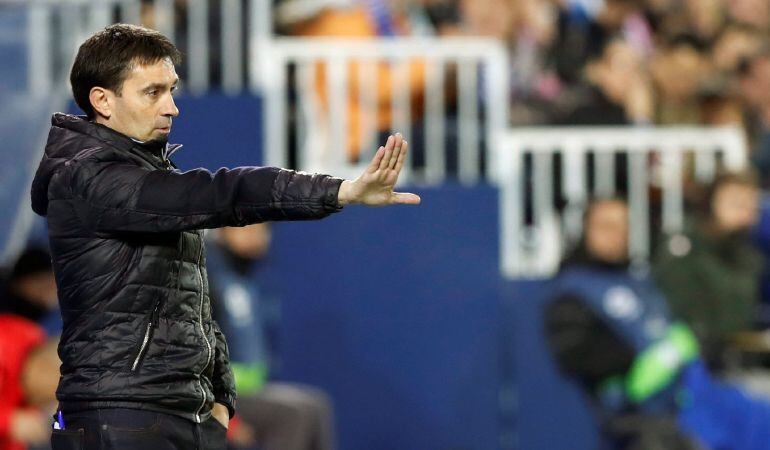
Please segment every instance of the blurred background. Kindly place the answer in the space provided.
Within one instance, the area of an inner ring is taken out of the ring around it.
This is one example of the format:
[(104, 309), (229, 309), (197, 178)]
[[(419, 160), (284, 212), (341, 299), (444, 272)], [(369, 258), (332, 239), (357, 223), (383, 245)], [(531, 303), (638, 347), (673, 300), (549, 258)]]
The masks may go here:
[[(694, 331), (709, 371), (757, 399), (770, 398), (769, 278), (765, 268), (770, 248), (770, 202), (764, 201), (764, 189), (770, 187), (770, 0), (3, 0), (0, 4), (0, 243), (3, 311), (37, 322), (49, 340), (60, 330), (44, 220), (30, 210), (29, 187), (55, 110), (81, 114), (72, 100), (67, 77), (78, 46), (95, 31), (115, 22), (141, 24), (161, 31), (183, 51), (179, 110), (171, 140), (185, 145), (173, 158), (180, 169), (272, 165), (355, 178), (392, 130), (404, 133), (412, 152), (399, 184), (423, 197), (421, 207), (374, 210), (353, 207), (322, 222), (276, 224), (234, 237), (226, 232), (210, 237), (223, 254), (208, 257), (213, 288), (220, 279), (220, 322), (232, 319), (238, 357), (267, 371), (255, 386), (238, 386), (255, 394), (272, 383), (299, 383), (321, 391), (339, 450), (598, 449), (605, 432), (593, 385), (565, 368), (564, 352), (578, 359), (607, 359), (614, 349), (593, 346), (577, 355), (569, 348), (581, 336), (561, 333), (548, 305), (554, 298), (554, 282), (577, 251), (595, 267), (613, 266), (659, 291), (674, 319), (683, 320)], [(37, 445), (45, 442), (50, 402), (21, 396), (4, 407), (12, 417), (6, 439)], [(14, 334), (0, 340), (2, 354), (18, 350), (20, 365), (46, 340), (38, 335), (23, 351)], [(585, 214), (598, 198), (619, 200), (621, 219), (613, 222), (613, 209)], [(247, 417), (244, 431), (231, 439), (235, 448), (253, 448)], [(0, 382), (29, 384), (29, 369)], [(608, 302), (623, 311), (624, 296)]]

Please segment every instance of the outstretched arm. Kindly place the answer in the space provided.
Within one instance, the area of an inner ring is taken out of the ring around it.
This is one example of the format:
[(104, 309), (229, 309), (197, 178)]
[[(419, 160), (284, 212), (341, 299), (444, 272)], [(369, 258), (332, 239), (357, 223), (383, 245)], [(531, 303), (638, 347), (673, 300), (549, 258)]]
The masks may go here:
[(233, 169), (220, 169), (215, 174), (201, 168), (185, 172), (146, 169), (129, 162), (102, 160), (96, 155), (72, 165), (72, 180), (68, 181), (83, 217), (94, 231), (105, 233), (116, 232), (157, 232), (244, 225), (264, 221), (319, 219), (339, 210), (345, 205), (358, 203), (373, 206), (396, 204), (419, 204), (420, 198), (414, 194), (396, 193), (392, 191), (404, 163), (407, 145), (400, 135), (389, 137), (386, 145), (379, 149), (366, 171), (353, 182), (318, 174), (309, 174), (269, 167), (241, 167)]
[(341, 207), (350, 204), (362, 204), (370, 206), (382, 206), (398, 204), (418, 205), (421, 200), (419, 196), (409, 193), (398, 193), (393, 191), (404, 162), (408, 144), (399, 133), (389, 137), (385, 146), (379, 148), (372, 161), (363, 174), (353, 181), (346, 180), (342, 182), (338, 195), (338, 202)]

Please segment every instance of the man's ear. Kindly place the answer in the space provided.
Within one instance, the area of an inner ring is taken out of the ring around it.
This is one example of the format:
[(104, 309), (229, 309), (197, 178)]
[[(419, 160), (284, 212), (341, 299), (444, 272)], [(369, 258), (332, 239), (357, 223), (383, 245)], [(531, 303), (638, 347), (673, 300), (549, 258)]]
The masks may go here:
[(89, 97), (90, 102), (96, 114), (102, 116), (107, 119), (111, 118), (112, 108), (111, 92), (101, 87), (94, 87), (90, 90)]

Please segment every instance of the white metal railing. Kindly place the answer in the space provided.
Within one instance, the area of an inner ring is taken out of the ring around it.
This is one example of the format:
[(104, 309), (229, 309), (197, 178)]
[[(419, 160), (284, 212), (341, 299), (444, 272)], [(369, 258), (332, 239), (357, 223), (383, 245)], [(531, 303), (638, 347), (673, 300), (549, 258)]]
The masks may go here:
[[(501, 146), (497, 147), (500, 179), (500, 215), (501, 271), (509, 278), (544, 277), (554, 273), (562, 256), (565, 241), (574, 241), (582, 232), (582, 215), (587, 200), (592, 196), (612, 196), (618, 187), (626, 191), (630, 209), (630, 228), (629, 253), (633, 261), (643, 263), (649, 259), (651, 230), (651, 188), (661, 192), (661, 219), (663, 233), (680, 231), (684, 221), (684, 201), (683, 188), (689, 168), (695, 181), (711, 181), (720, 163), (728, 170), (742, 169), (747, 165), (746, 141), (741, 130), (734, 128), (677, 127), (655, 128), (624, 127), (610, 128), (544, 127), (507, 130), (500, 139)], [(567, 201), (560, 213), (554, 202), (555, 193)], [(561, 173), (558, 181), (554, 169), (555, 155), (560, 156)], [(617, 163), (616, 154), (626, 157), (625, 167)], [(593, 180), (587, 178), (589, 160), (593, 166)], [(623, 182), (622, 187), (616, 184), (618, 170), (625, 170), (620, 178)], [(562, 192), (554, 193), (554, 187), (559, 185)]]
[[(220, 0), (216, 2), (208, 0), (185, 1), (180, 8), (174, 0), (6, 0), (10, 6), (28, 8), (29, 76), (28, 87), (31, 94), (40, 96), (66, 88), (67, 77), (78, 46), (91, 34), (113, 23), (119, 22), (151, 26), (164, 34), (182, 50), (185, 57), (182, 64), (186, 69), (187, 76), (182, 86), (194, 95), (205, 93), (211, 86), (212, 70), (221, 74), (221, 89), (230, 95), (242, 92), (249, 85), (244, 78), (244, 56), (247, 52), (244, 46), (252, 43), (257, 47), (248, 51), (260, 55), (260, 50), (272, 34), (270, 0)], [(211, 41), (220, 43), (217, 49)], [(212, 23), (217, 16), (220, 22)]]
[[(384, 64), (392, 82), (389, 103), (391, 115), (390, 130), (401, 131), (409, 140), (415, 119), (412, 115), (413, 93), (409, 78), (417, 63), (424, 68), (423, 84), (417, 86), (423, 98), (425, 168), (420, 174), (412, 170), (411, 162), (406, 165), (401, 181), (434, 184), (444, 181), (446, 174), (447, 99), (444, 88), (449, 87), (448, 66), (456, 70), (458, 158), (458, 178), (469, 185), (481, 179), (481, 142), (493, 149), (500, 134), (507, 126), (508, 57), (501, 43), (494, 40), (474, 39), (402, 38), (394, 39), (354, 40), (284, 38), (272, 40), (262, 58), (251, 57), (252, 81), (259, 82), (266, 101), (266, 162), (271, 165), (285, 166), (289, 160), (289, 131), (296, 133), (298, 167), (304, 170), (337, 173), (343, 176), (351, 176), (359, 172), (368, 155), (364, 153), (359, 162), (351, 162), (346, 144), (350, 125), (349, 103), (353, 94), (358, 106), (359, 148), (373, 152), (378, 147), (377, 108), (378, 77)], [(297, 127), (289, 130), (288, 89), (296, 94)], [(325, 81), (319, 86), (319, 71), (324, 71)], [(494, 161), (488, 159), (487, 169), (496, 167)], [(294, 71), (293, 86), (289, 86), (292, 67)], [(351, 82), (353, 75), (358, 80), (356, 89)], [(319, 94), (325, 90), (325, 101)], [(495, 153), (490, 151), (487, 158), (492, 158)]]

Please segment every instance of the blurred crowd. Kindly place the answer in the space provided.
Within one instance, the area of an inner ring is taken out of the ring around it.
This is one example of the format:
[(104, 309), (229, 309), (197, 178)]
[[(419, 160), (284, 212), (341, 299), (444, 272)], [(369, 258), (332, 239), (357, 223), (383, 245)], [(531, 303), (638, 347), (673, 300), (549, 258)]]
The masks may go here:
[[(509, 111), (512, 125), (683, 125), (736, 126), (746, 134), (762, 187), (770, 186), (770, 1), (760, 0), (272, 0), (274, 32), (287, 36), (361, 38), (482, 36), (501, 40), (510, 55)], [(410, 140), (415, 168), (424, 167), (426, 65), (421, 61), (412, 62), (407, 80), (396, 80), (386, 63), (378, 64), (374, 111), (362, 111), (359, 63), (351, 63), (348, 72), (347, 148), (350, 161), (368, 157), (365, 136), (386, 136), (392, 126), (394, 93), (408, 89), (411, 97), (409, 116), (412, 122)], [(447, 65), (445, 146), (448, 174), (457, 173), (458, 136), (456, 67)], [(209, 4), (210, 76), (214, 86), (221, 84), (221, 0), (210, 0)], [(324, 66), (318, 64), (316, 90), (323, 106), (312, 113), (327, 135), (332, 121)], [(173, 10), (177, 42), (186, 54), (189, 0), (175, 0)], [(152, 28), (159, 19), (153, 0), (143, 2), (142, 22)], [(300, 106), (295, 105), (293, 127), (299, 123)], [(312, 145), (319, 146), (326, 140), (315, 138)], [(243, 55), (247, 59), (249, 42), (244, 44)], [(244, 64), (242, 77), (246, 80), (248, 64)], [(245, 13), (242, 26), (248, 25)], [(185, 78), (185, 66), (179, 72)]]
[[(508, 50), (511, 62), (509, 94), (510, 115), (513, 125), (733, 125), (745, 130), (763, 186), (770, 183), (770, 4), (765, 0), (273, 0), (274, 26), (276, 34), (307, 37), (377, 38), (433, 36), (444, 37), (481, 36), (500, 40)], [(376, 126), (381, 135), (390, 131), (393, 93), (405, 87), (396, 84), (384, 63), (378, 70)], [(413, 148), (420, 159), (425, 67), (415, 62), (407, 81), (412, 98)], [(358, 72), (353, 64), (350, 69), (348, 147), (352, 160), (359, 156), (364, 124), (359, 123)], [(221, 1), (209, 1), (211, 77), (214, 86), (221, 82), (220, 28)], [(453, 134), (457, 93), (447, 84), (447, 144), (450, 155), (457, 152)], [(185, 54), (188, 0), (174, 2), (177, 41)], [(142, 12), (142, 22), (152, 28), (158, 19), (151, 0), (146, 0)], [(318, 75), (318, 91), (323, 101), (326, 97), (323, 69)], [(457, 76), (451, 66), (447, 67), (449, 80)]]
[[(431, 36), (485, 36), (501, 40), (509, 50), (511, 64), (510, 109), (513, 125), (733, 125), (745, 130), (752, 149), (752, 157), (765, 186), (770, 180), (770, 3), (766, 0), (329, 0), (277, 0), (276, 5), (276, 27), (280, 33), (297, 36), (352, 37)], [(420, 103), (422, 80), (419, 68), (412, 68), (411, 90), (415, 105)], [(389, 109), (390, 80), (380, 76), (380, 111)], [(381, 133), (389, 125), (388, 111), (379, 114)], [(356, 136), (351, 136), (350, 146), (355, 154)], [(356, 99), (351, 98), (351, 112), (355, 109)], [(411, 117), (420, 117), (419, 106)]]

